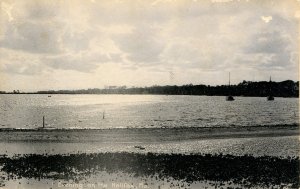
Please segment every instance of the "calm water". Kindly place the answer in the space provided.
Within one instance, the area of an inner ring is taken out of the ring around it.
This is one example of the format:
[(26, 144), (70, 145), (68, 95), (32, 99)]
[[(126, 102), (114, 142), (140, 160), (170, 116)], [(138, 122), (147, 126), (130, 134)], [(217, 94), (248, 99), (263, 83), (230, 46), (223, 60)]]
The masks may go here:
[(132, 128), (155, 127), (207, 127), (230, 126), (253, 126), (268, 125), (291, 124), (298, 123), (299, 117), (298, 102), (298, 98), (276, 98), (275, 101), (267, 101), (266, 98), (254, 97), (236, 97), (236, 100), (232, 102), (225, 101), (225, 97), (191, 96), (170, 96), (148, 95), (53, 95), (49, 99), (48, 95), (6, 95), (0, 95), (0, 128), (34, 128), (42, 126), (42, 117), (45, 116), (47, 126), (59, 128)]

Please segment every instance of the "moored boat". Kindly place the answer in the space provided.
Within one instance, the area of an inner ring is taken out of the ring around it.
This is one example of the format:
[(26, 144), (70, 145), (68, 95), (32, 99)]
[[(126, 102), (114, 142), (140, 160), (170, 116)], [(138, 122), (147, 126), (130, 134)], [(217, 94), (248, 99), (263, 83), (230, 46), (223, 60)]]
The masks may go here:
[[(230, 91), (228, 96), (226, 96), (226, 101), (234, 101), (235, 100), (233, 96), (231, 94), (230, 96)], [(229, 73), (229, 92), (230, 90), (230, 71)]]

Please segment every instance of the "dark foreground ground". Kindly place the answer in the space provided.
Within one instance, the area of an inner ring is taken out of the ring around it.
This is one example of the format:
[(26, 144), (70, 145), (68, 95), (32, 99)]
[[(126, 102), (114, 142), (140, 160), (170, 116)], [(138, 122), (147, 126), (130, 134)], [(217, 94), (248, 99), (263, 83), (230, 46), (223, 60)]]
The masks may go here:
[(130, 129), (84, 130), (38, 129), (25, 130), (19, 129), (0, 129), (0, 187), (11, 189), (38, 189), (42, 188), (55, 189), (62, 188), (67, 189), (76, 188), (81, 189), (85, 188), (138, 189), (159, 189), (178, 188), (182, 189), (189, 188), (193, 189), (206, 188), (299, 188), (299, 125), (279, 125), (275, 126), (216, 128)]
[(38, 180), (42, 179), (61, 180), (77, 183), (101, 172), (105, 171), (107, 175), (119, 172), (125, 173), (133, 177), (151, 178), (155, 180), (165, 180), (171, 179), (179, 181), (185, 189), (194, 182), (209, 181), (218, 181), (218, 187), (222, 187), (226, 183), (226, 188), (234, 188), (230, 185), (237, 185), (243, 188), (248, 187), (258, 188), (261, 187), (276, 187), (280, 188), (284, 186), (291, 188), (299, 188), (299, 157), (288, 158), (272, 157), (268, 156), (260, 157), (255, 157), (247, 155), (242, 156), (222, 155), (210, 155), (192, 154), (188, 155), (174, 154), (159, 154), (151, 153), (143, 154), (122, 152), (124, 153), (106, 153), (84, 154), (52, 155), (41, 155), (33, 154), (11, 157), (10, 158), (4, 157), (0, 157), (1, 171), (5, 174), (0, 178), (2, 187), (5, 187), (6, 181), (21, 178), (34, 179)]

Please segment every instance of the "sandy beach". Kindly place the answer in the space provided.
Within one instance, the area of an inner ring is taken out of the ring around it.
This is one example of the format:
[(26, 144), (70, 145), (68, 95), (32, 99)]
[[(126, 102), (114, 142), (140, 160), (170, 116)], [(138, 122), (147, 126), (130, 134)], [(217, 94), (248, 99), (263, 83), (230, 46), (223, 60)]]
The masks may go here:
[[(121, 129), (106, 129), (100, 130), (84, 129), (80, 130), (44, 129), (32, 129), (28, 130), (12, 129), (4, 129), (0, 131), (0, 158), (2, 170), (1, 174), (3, 188), (40, 188), (43, 184), (55, 188), (172, 188), (209, 188), (213, 187), (236, 188), (261, 188), (289, 186), (289, 187), (298, 185), (299, 146), (299, 131), (297, 125), (281, 125), (283, 126), (239, 127), (203, 128)], [(39, 173), (31, 172), (33, 170), (39, 170)], [(235, 171), (235, 165), (239, 165)]]
[(36, 141), (45, 142), (49, 141), (50, 142), (101, 142), (109, 143), (118, 142), (124, 143), (133, 142), (148, 142), (171, 141), (196, 140), (207, 139), (241, 138), (258, 137), (267, 137), (290, 136), (299, 135), (299, 128), (297, 124), (293, 125), (250, 126), (244, 127), (202, 127), (156, 128), (125, 128), (103, 129), (55, 129), (51, 128), (23, 129), (2, 128), (0, 131), (0, 141), (15, 141), (32, 142)]
[(197, 153), (204, 153), (217, 154), (221, 153), (239, 155), (250, 154), (256, 156), (268, 155), (273, 156), (299, 156), (298, 140), (299, 132), (298, 127), (294, 125), (289, 126), (279, 126), (251, 127), (243, 128), (239, 127), (225, 128), (191, 128), (139, 129), (113, 129), (93, 130), (89, 129), (81, 130), (42, 129), (32, 130), (22, 130), (14, 129), (0, 131), (0, 154), (4, 154), (11, 156), (18, 154), (57, 154), (80, 153), (122, 152), (128, 152), (145, 153), (149, 152), (156, 153), (180, 153), (184, 154)]

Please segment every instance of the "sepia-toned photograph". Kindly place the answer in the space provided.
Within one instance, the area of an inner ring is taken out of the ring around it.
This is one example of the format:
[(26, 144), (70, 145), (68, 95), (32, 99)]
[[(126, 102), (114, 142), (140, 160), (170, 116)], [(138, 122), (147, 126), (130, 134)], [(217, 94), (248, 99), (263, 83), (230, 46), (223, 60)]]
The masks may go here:
[(259, 189), (270, 188), (287, 189), (300, 188), (299, 91), (300, 0), (0, 0), (0, 188), (7, 189), (203, 189), (217, 188), (224, 189)]

